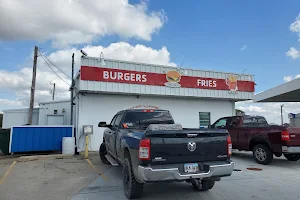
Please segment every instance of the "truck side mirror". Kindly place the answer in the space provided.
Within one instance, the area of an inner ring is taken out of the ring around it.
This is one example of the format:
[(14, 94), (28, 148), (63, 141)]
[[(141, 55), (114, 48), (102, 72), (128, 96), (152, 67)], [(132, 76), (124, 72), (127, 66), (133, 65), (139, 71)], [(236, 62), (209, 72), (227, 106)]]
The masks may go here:
[(99, 122), (98, 127), (108, 127), (106, 123), (107, 122)]

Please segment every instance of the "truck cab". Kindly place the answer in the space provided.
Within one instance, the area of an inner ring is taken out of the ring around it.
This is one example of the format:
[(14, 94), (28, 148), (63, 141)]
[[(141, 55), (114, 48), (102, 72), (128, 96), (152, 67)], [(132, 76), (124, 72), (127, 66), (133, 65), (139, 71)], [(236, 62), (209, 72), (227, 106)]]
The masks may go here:
[(283, 155), (289, 160), (296, 161), (300, 159), (300, 128), (292, 127), (286, 127), (275, 125), (269, 125), (266, 119), (262, 116), (254, 116), (247, 115), (243, 116), (235, 116), (225, 117), (218, 119), (215, 123), (211, 125), (211, 128), (224, 129), (228, 130), (232, 140), (233, 149), (243, 150), (248, 151), (253, 151), (253, 156), (256, 161), (261, 164), (267, 164), (271, 163), (273, 159), (273, 155), (279, 157)]

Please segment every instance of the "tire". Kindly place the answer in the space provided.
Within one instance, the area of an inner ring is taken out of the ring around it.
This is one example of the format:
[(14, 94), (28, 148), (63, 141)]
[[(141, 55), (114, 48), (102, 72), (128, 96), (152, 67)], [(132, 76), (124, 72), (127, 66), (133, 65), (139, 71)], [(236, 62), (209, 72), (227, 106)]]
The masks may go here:
[(102, 143), (100, 146), (99, 151), (99, 155), (101, 160), (103, 164), (110, 165), (110, 162), (106, 159), (105, 155), (107, 154), (105, 143)]
[(206, 191), (212, 189), (215, 183), (215, 181), (211, 180), (202, 180), (201, 183), (201, 188), (200, 185), (195, 183), (196, 182), (192, 182), (193, 187), (195, 190), (202, 191)]
[(284, 156), (287, 160), (292, 161), (296, 161), (300, 160), (300, 154), (284, 154)]
[(259, 145), (255, 145), (253, 149), (253, 156), (255, 161), (260, 164), (267, 165), (271, 163), (273, 159), (273, 153), (268, 146), (267, 146), (263, 144), (257, 144)]
[(123, 183), (125, 196), (129, 199), (139, 198), (142, 196), (143, 192), (143, 184), (139, 183), (136, 179), (133, 172), (131, 162), (129, 158), (127, 156), (124, 161), (123, 170)]

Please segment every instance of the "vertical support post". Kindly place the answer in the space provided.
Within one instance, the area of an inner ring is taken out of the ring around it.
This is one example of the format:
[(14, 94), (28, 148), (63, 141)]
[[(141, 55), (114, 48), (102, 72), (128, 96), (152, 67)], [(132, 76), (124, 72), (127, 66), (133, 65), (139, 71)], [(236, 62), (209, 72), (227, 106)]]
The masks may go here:
[(74, 94), (73, 95), (74, 87), (74, 79), (73, 81), (74, 77), (74, 52), (72, 55), (72, 71), (71, 78), (72, 76), (71, 89), (71, 118), (70, 116), (71, 121), (70, 124), (73, 125), (73, 111), (74, 97), (73, 98)]
[(55, 82), (53, 85), (53, 90), (52, 99), (54, 102), (55, 96)]
[(39, 47), (35, 46), (34, 51), (34, 55), (33, 68), (32, 81), (31, 90), (30, 103), (28, 119), (28, 124), (31, 125), (32, 125), (32, 119), (34, 103), (35, 88), (36, 78), (36, 72), (37, 62), (38, 52), (38, 48)]
[(282, 104), (281, 107), (281, 124), (283, 127), (283, 108), (284, 104)]
[(85, 137), (85, 158), (88, 158), (88, 147), (89, 141), (89, 137), (87, 134)]

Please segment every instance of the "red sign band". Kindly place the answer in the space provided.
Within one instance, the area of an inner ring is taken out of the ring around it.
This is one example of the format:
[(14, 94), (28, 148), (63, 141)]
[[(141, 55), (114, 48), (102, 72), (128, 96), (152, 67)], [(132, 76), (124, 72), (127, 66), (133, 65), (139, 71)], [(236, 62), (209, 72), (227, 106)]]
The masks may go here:
[(97, 81), (102, 82), (111, 82), (133, 84), (149, 85), (158, 86), (175, 87), (190, 88), (194, 88), (216, 90), (240, 91), (247, 92), (254, 92), (254, 82), (250, 81), (245, 81), (237, 80), (237, 77), (234, 75), (230, 75), (225, 79), (220, 79), (200, 77), (190, 76), (185, 76), (176, 71), (176, 69), (169, 71), (165, 74), (146, 72), (123, 70), (117, 69), (103, 68), (87, 66), (81, 66), (81, 80)]

